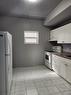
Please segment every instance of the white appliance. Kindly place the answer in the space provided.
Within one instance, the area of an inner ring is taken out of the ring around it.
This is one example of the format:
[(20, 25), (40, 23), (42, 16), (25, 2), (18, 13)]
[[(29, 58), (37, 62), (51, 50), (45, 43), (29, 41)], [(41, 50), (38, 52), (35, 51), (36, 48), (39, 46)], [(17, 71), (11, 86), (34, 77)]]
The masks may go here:
[(52, 53), (47, 51), (45, 51), (45, 64), (48, 68), (52, 70)]
[(0, 95), (10, 95), (10, 91), (12, 79), (12, 37), (10, 33), (6, 32), (1, 32), (0, 30)]

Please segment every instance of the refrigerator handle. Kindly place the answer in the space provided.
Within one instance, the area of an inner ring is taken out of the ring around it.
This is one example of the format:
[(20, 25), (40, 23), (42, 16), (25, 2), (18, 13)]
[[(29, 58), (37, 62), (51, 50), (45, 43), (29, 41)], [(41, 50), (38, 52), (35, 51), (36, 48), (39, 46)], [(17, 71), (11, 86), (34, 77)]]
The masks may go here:
[(3, 37), (3, 35), (0, 35), (0, 37)]
[(10, 54), (5, 54), (5, 56), (10, 56)]

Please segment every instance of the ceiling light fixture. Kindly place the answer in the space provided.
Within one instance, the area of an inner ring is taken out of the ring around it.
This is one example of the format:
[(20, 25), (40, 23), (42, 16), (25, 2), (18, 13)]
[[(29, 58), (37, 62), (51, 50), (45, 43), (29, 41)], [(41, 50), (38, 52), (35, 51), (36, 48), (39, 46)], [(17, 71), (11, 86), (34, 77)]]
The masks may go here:
[(30, 2), (34, 3), (38, 1), (39, 0), (27, 0)]

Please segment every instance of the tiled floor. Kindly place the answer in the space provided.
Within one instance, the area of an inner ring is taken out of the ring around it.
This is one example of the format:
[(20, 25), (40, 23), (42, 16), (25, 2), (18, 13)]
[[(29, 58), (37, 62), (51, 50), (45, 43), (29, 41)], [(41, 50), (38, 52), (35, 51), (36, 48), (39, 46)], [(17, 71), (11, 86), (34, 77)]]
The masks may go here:
[(13, 83), (11, 91), (11, 95), (71, 95), (71, 85), (69, 84), (61, 78), (54, 72), (49, 70), (49, 69), (42, 65), (33, 67), (22, 68), (18, 68), (14, 69)]

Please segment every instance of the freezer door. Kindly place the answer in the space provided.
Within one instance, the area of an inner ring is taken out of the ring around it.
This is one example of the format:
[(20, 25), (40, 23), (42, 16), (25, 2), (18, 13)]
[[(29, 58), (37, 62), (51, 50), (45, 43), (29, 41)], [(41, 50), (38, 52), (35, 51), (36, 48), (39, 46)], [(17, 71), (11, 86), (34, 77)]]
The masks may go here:
[(10, 55), (11, 51), (11, 41), (12, 37), (7, 31), (5, 34), (5, 40), (6, 38), (5, 43), (5, 51), (7, 55)]
[(0, 34), (0, 95), (6, 95), (6, 86), (5, 83), (6, 85), (5, 79), (6, 81), (5, 77), (6, 79), (5, 74), (5, 45), (4, 41), (5, 43), (4, 35)]

